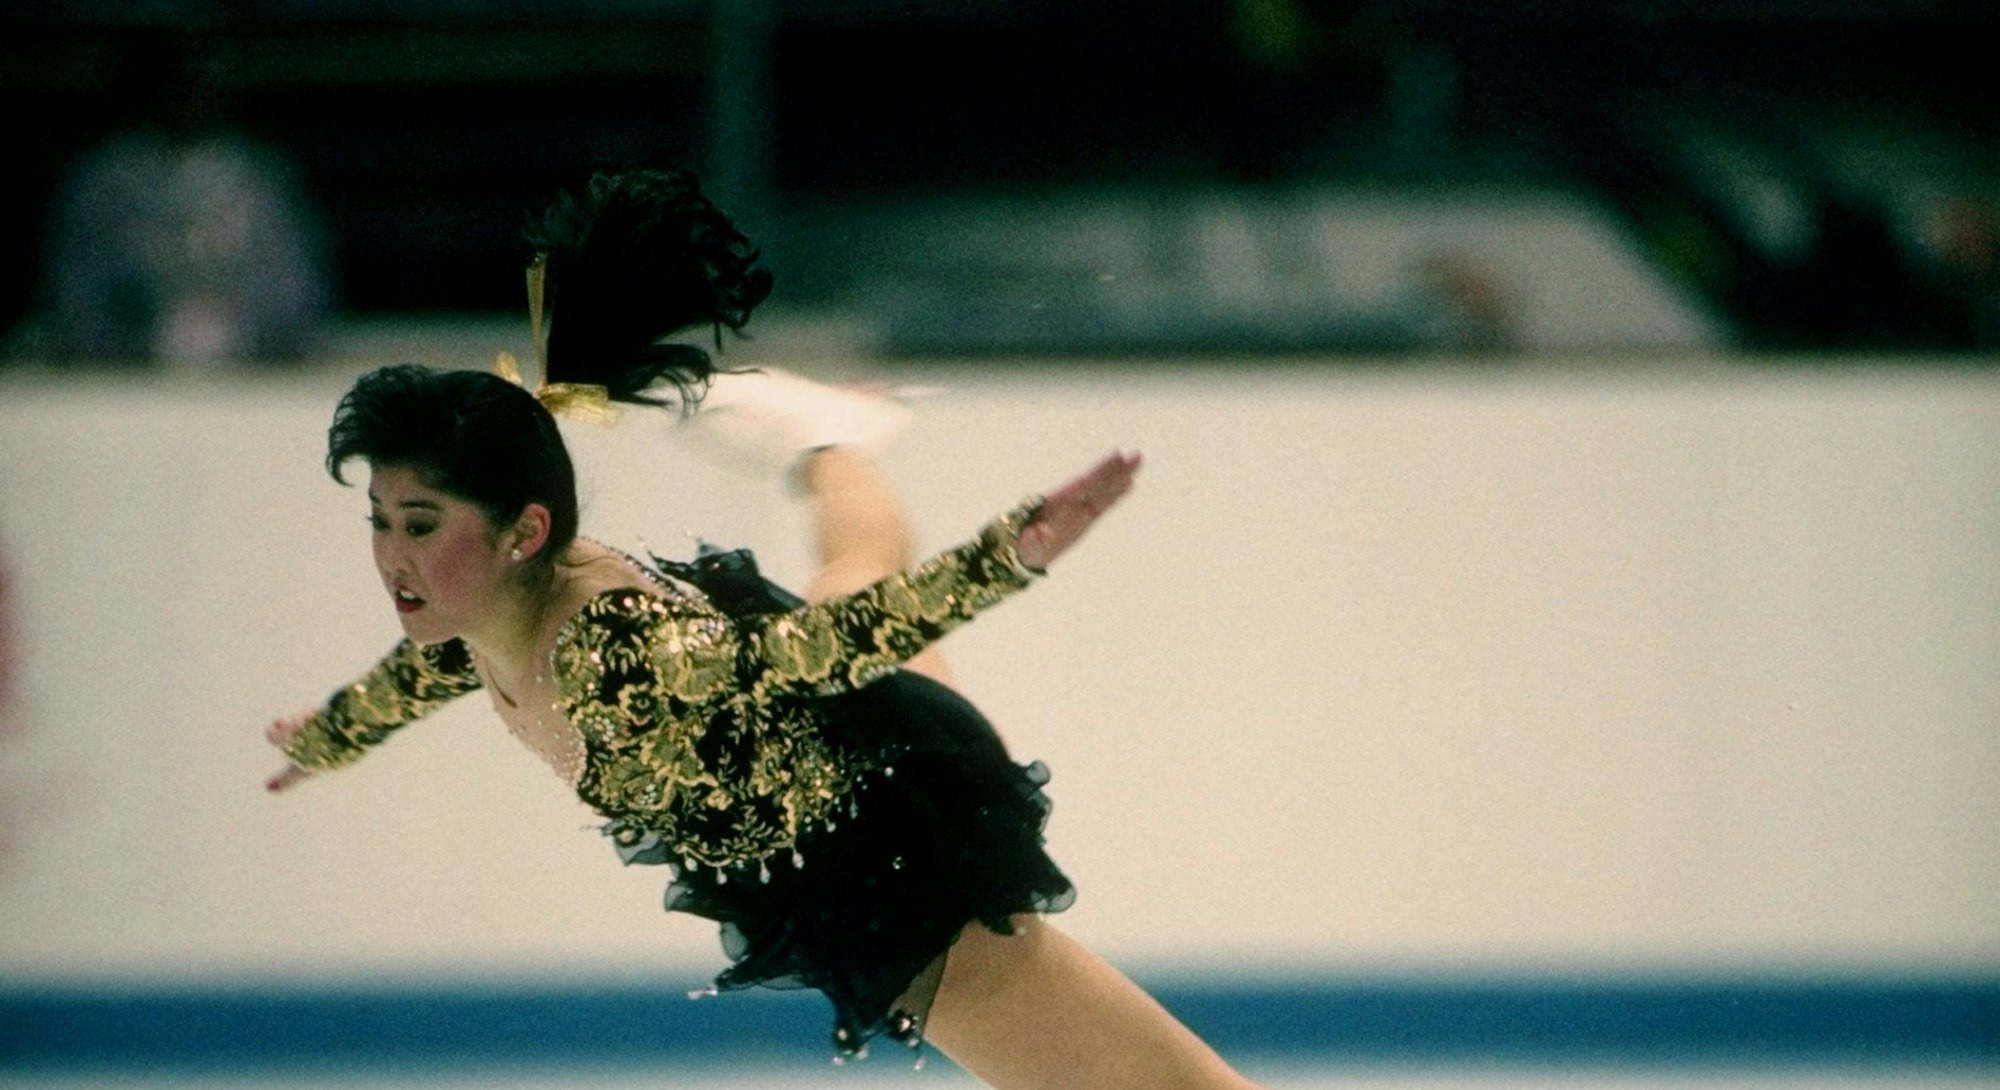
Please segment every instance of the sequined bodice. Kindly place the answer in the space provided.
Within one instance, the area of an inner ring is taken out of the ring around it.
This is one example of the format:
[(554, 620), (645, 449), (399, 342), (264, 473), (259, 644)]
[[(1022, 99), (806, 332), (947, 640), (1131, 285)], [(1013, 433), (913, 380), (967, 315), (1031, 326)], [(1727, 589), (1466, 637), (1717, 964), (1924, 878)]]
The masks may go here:
[[(498, 684), (490, 664), (474, 655), (474, 662), (494, 709), (511, 734), (554, 771), (561, 780), (574, 790), (584, 770), (586, 754), (583, 736), (564, 711), (551, 655), (543, 655), (535, 674), (511, 685)], [(699, 593), (666, 577), (630, 555), (595, 542), (589, 542), (617, 562), (652, 593), (686, 608), (697, 608)]]
[[(551, 713), (507, 721), (590, 805), (609, 818), (657, 833), (682, 859), (719, 867), (736, 866), (792, 844), (801, 831), (827, 818), (865, 767), (823, 736), (816, 699), (867, 685), (972, 616), (1031, 582), (1013, 547), (1032, 510), (1024, 506), (991, 524), (974, 540), (852, 595), (769, 616), (729, 616), (703, 597), (670, 584), (609, 589), (589, 599), (558, 631), (550, 663)], [(404, 641), (362, 681), (340, 692), (285, 745), (288, 755), (303, 768), (333, 768), (350, 762), (393, 730), (483, 683), (464, 644), (457, 640), (422, 648)]]

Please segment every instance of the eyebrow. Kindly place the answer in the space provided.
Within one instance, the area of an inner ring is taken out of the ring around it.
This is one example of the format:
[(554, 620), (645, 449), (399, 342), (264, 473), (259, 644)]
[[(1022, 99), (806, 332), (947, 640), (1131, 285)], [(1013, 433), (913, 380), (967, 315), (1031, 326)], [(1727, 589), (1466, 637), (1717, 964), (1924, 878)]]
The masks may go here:
[[(422, 499), (402, 500), (397, 506), (401, 508), (416, 508), (434, 511), (442, 511), (441, 506), (435, 502)], [(368, 494), (371, 503), (377, 506), (381, 506), (383, 501), (371, 490)]]

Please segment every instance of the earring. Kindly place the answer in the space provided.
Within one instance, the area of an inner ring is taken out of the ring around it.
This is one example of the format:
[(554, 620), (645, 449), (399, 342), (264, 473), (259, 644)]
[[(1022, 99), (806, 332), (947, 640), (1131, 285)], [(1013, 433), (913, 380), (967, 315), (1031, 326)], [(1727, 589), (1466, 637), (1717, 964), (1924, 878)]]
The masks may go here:
[(523, 555), (521, 549), (517, 547), (510, 551), (510, 560), (517, 562), (523, 560)]

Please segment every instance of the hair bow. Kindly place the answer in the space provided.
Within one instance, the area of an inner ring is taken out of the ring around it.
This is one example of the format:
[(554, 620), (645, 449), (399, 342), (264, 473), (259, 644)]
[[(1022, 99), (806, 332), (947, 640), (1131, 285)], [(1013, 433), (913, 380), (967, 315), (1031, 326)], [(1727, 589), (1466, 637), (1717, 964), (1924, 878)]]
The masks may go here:
[[(619, 412), (610, 397), (608, 388), (602, 385), (538, 381), (534, 387), (528, 387), (517, 360), (511, 353), (503, 351), (497, 354), (492, 373), (527, 390), (553, 414), (586, 420), (593, 423), (608, 424), (616, 421)], [(547, 376), (547, 354), (543, 328), (543, 313), (546, 254), (539, 254), (527, 271), (531, 331), (536, 350), (540, 376)]]

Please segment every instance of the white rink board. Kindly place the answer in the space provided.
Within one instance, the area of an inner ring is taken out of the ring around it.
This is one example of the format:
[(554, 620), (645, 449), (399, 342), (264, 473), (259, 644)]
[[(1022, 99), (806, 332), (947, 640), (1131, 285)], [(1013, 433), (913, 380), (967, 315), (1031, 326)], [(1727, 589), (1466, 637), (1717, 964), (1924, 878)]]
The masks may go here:
[[(806, 355), (776, 361), (816, 373), (936, 386), (886, 466), (907, 492), (925, 544), (940, 548), (1116, 445), (1147, 455), (1140, 490), (1049, 579), (947, 641), (958, 676), (1017, 751), (1054, 769), (1052, 847), (1082, 891), (1064, 926), (1118, 963), (1173, 968), (1515, 967), (2000, 966), (2000, 669), (2000, 374), (1904, 366), (1739, 367), (1687, 359), (1605, 365), (1013, 365), (894, 370)], [(8, 977), (669, 975), (716, 965), (710, 928), (658, 912), (662, 872), (620, 869), (581, 809), (474, 698), (409, 731), (355, 769), (273, 800), (263, 723), (342, 684), (392, 643), (398, 630), (368, 562), (364, 499), (319, 469), (325, 422), (358, 365), (263, 381), (127, 379), (69, 386), (32, 373), (0, 376), (0, 545), (15, 577), (21, 702), (0, 747), (0, 799), (11, 844), (0, 860), (0, 974)], [(803, 514), (774, 484), (708, 466), (669, 432), (576, 428), (588, 533), (685, 556), (693, 534), (758, 548), (772, 575), (795, 584), (807, 573)], [(440, 348), (458, 363), (493, 346)]]

